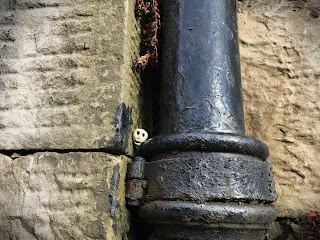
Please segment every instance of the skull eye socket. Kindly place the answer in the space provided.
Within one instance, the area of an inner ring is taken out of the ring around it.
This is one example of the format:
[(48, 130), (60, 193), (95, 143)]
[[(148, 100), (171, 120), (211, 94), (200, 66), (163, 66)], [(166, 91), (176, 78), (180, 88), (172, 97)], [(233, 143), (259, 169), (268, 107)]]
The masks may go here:
[(143, 132), (142, 136), (144, 137), (145, 135)]
[(137, 131), (137, 134), (140, 135), (140, 131)]

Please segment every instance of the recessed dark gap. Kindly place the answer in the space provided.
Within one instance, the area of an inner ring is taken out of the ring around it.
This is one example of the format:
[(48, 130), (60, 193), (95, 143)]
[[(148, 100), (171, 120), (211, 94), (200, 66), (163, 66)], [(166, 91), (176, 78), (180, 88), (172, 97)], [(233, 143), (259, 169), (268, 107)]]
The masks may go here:
[(278, 222), (283, 221), (285, 221), (297, 223), (301, 223), (302, 219), (303, 220), (307, 218), (304, 216), (300, 217), (296, 217), (298, 218), (290, 217), (277, 217), (276, 221)]
[[(142, 90), (142, 94), (144, 101), (142, 110), (143, 120), (143, 127), (148, 133), (150, 138), (159, 135), (160, 104), (161, 88), (161, 67), (162, 63), (161, 38), (162, 35), (160, 30), (158, 42), (159, 45), (158, 48), (158, 68), (153, 68), (149, 64), (143, 72), (141, 69)], [(147, 240), (150, 235), (152, 231), (152, 226), (144, 222), (142, 218), (140, 218), (139, 214), (138, 207), (127, 206), (130, 216), (130, 229), (128, 233), (128, 240)], [(142, 39), (141, 45), (140, 56), (145, 55), (145, 47)], [(146, 19), (142, 17), (141, 22), (142, 30), (143, 32), (143, 27), (146, 23)], [(160, 15), (162, 11), (161, 0), (159, 2)]]
[[(161, 41), (162, 35), (160, 30), (158, 42), (159, 43), (158, 50), (158, 67), (155, 68), (148, 65), (144, 71), (141, 71), (141, 77), (143, 85), (142, 88), (143, 96), (144, 100), (143, 113), (144, 120), (143, 118), (144, 125), (143, 127), (149, 134), (149, 138), (153, 137), (159, 134), (160, 105), (161, 87), (161, 76), (162, 54)], [(140, 56), (145, 53), (145, 47), (142, 40)], [(162, 11), (161, 1), (159, 1), (159, 5), (160, 15)], [(141, 19), (141, 26), (144, 26), (145, 22), (145, 19)]]
[(129, 212), (130, 229), (128, 233), (128, 240), (148, 240), (148, 238), (152, 231), (152, 226), (144, 222), (142, 218), (140, 218), (138, 209), (139, 208), (135, 207), (128, 206), (127, 208)]
[(149, 137), (153, 137), (159, 134), (160, 102), (160, 94), (161, 88), (160, 84), (161, 74), (160, 68), (156, 69), (152, 69), (148, 66), (146, 70), (141, 73), (143, 83), (144, 101), (145, 101), (143, 111), (144, 119), (145, 127), (144, 125), (145, 130), (149, 133)]

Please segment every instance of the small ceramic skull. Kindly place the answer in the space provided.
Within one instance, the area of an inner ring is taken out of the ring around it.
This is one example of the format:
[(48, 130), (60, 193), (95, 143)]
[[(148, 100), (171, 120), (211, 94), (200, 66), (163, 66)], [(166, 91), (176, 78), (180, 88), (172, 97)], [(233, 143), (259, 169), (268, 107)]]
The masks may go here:
[(133, 133), (133, 140), (135, 144), (139, 146), (144, 142), (146, 141), (148, 137), (148, 133), (143, 129), (136, 129)]

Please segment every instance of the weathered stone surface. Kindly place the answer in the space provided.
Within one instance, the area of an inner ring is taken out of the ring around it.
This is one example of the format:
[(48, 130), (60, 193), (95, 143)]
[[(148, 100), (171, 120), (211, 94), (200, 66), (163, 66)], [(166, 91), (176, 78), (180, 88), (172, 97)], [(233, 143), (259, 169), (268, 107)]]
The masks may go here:
[(126, 167), (129, 159), (123, 156), (114, 156), (103, 153), (69, 153), (65, 154), (51, 153), (35, 153), (37, 154), (20, 157), (14, 160), (4, 155), (0, 155), (0, 239), (47, 239), (100, 239), (121, 240), (126, 239), (126, 233), (128, 229), (127, 216), (127, 211), (125, 207), (125, 177)]
[(297, 220), (299, 221), (293, 221), (290, 219), (286, 219), (288, 220), (277, 221), (271, 224), (271, 225), (268, 232), (272, 240), (298, 240), (303, 239), (303, 231), (305, 230), (302, 222), (300, 223), (298, 218)]
[(141, 126), (140, 111), (141, 99), (139, 91), (141, 83), (137, 73), (131, 70), (132, 60), (139, 54), (140, 40), (140, 28), (135, 18), (135, 0), (80, 1), (58, 0), (24, 0), (20, 1), (2, 0), (0, 6), (0, 150), (35, 149), (97, 149), (104, 148), (119, 153), (128, 153), (131, 146), (130, 135), (134, 128)]
[(244, 103), (247, 133), (265, 142), (270, 147), (271, 155), (268, 161), (273, 166), (275, 183), (279, 197), (275, 207), (279, 216), (292, 217), (302, 216), (306, 212), (320, 209), (320, 163), (319, 159), (320, 149), (320, 51), (320, 18), (316, 18), (315, 12), (320, 12), (320, 0), (300, 0), (294, 1), (284, 0), (280, 1), (276, 0), (265, 1), (261, 0), (246, 0), (239, 2), (239, 25)]

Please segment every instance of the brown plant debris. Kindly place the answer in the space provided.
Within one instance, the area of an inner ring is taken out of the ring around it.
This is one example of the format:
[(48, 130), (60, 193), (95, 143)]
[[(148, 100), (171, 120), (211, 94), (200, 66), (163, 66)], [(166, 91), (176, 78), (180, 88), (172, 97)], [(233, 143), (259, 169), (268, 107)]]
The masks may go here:
[(136, 5), (138, 12), (146, 16), (147, 22), (144, 27), (143, 34), (144, 38), (143, 40), (146, 51), (145, 55), (138, 58), (133, 61), (133, 67), (138, 70), (144, 70), (149, 63), (153, 67), (158, 67), (158, 45), (159, 31), (161, 27), (160, 17), (160, 13), (158, 5), (158, 0), (136, 0)]

